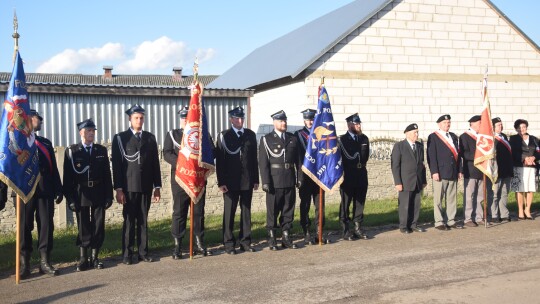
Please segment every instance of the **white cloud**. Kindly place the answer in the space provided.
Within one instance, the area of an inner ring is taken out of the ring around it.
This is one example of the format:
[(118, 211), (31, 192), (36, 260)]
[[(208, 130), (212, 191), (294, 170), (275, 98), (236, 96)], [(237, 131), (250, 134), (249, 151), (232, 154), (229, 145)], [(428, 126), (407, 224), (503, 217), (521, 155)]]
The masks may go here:
[(173, 67), (185, 65), (185, 68), (191, 67), (196, 56), (200, 63), (211, 60), (215, 55), (215, 50), (211, 48), (194, 50), (189, 49), (185, 42), (181, 41), (175, 41), (168, 37), (164, 36), (152, 41), (144, 41), (130, 50), (125, 52), (126, 47), (119, 43), (108, 43), (99, 48), (88, 48), (76, 50), (71, 49), (67, 49), (49, 59), (39, 66), (36, 71), (42, 73), (64, 73), (81, 72), (81, 70), (90, 70), (99, 71), (103, 65), (114, 65), (113, 73), (120, 73), (124, 74), (135, 73), (149, 73), (153, 72), (162, 73), (170, 73)]
[(86, 48), (77, 50), (67, 49), (49, 59), (40, 65), (35, 71), (39, 73), (64, 73), (75, 72), (85, 67), (99, 64), (100, 62), (104, 62), (121, 59), (124, 57), (124, 47), (119, 43), (108, 43), (98, 48)]

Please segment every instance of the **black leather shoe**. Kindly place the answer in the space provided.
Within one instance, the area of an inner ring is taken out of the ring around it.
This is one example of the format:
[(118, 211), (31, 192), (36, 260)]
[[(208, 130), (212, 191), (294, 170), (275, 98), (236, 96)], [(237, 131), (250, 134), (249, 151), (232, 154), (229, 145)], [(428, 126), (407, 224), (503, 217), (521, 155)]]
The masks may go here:
[(400, 228), (400, 232), (403, 234), (410, 234), (411, 232), (409, 229), (405, 228)]
[(130, 256), (126, 257), (124, 257), (122, 263), (126, 265), (131, 265), (132, 263), (132, 257)]
[(463, 226), (462, 225), (454, 224), (449, 226), (448, 227), (448, 228), (459, 229), (463, 229)]
[(92, 267), (95, 269), (103, 269), (104, 267), (103, 263), (100, 261), (98, 257), (99, 253), (99, 249), (94, 248), (94, 249), (91, 250), (90, 265), (90, 267)]
[(357, 237), (349, 231), (345, 232), (347, 233), (344, 233), (343, 237), (342, 237), (344, 240), (351, 241), (357, 240)]
[(242, 252), (256, 252), (256, 249), (249, 245), (243, 245), (238, 249)]
[(414, 227), (410, 229), (413, 231), (418, 232), (425, 232), (425, 229), (417, 226), (418, 227)]
[(31, 274), (30, 269), (30, 257), (29, 255), (21, 254), (20, 257), (20, 271), (19, 273), (20, 279), (25, 279), (29, 278)]
[(236, 255), (236, 250), (233, 248), (226, 248), (225, 251), (227, 254), (232, 255)]
[(439, 225), (441, 226), (437, 226), (434, 228), (441, 231), (445, 231), (450, 230), (447, 226), (446, 228), (446, 225)]
[(270, 250), (272, 251), (276, 251), (278, 250), (277, 246), (277, 242), (275, 236), (275, 232), (273, 229), (269, 229), (271, 230), (268, 230), (268, 245)]
[(55, 276), (59, 274), (59, 271), (52, 266), (49, 261), (49, 254), (46, 252), (42, 252), (41, 255), (41, 259), (40, 263), (39, 272), (42, 274), (46, 274), (51, 276)]
[(294, 244), (289, 235), (289, 231), (287, 230), (283, 230), (282, 233), (282, 247), (285, 248), (293, 249), (297, 249), (297, 245), (295, 244)]
[(370, 238), (366, 234), (361, 227), (360, 223), (359, 222), (355, 222), (355, 227), (353, 233), (355, 237), (359, 239), (363, 239), (366, 240)]
[(147, 255), (143, 256), (138, 256), (138, 261), (147, 262), (153, 262), (153, 258), (152, 258)]

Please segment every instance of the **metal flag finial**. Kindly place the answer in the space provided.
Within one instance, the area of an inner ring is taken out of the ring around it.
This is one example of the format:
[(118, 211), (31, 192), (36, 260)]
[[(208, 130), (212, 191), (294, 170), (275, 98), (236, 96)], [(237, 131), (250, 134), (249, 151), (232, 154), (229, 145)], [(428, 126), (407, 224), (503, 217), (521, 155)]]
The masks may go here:
[(196, 56), (195, 61), (193, 66), (194, 82), (196, 82), (198, 81), (198, 59)]
[(16, 13), (16, 11), (14, 8), (14, 13), (13, 24), (14, 32), (12, 35), (12, 36), (14, 39), (14, 49), (13, 62), (15, 62), (17, 51), (18, 53), (19, 48), (18, 44), (18, 40), (20, 37), (20, 36), (18, 32), (18, 21)]

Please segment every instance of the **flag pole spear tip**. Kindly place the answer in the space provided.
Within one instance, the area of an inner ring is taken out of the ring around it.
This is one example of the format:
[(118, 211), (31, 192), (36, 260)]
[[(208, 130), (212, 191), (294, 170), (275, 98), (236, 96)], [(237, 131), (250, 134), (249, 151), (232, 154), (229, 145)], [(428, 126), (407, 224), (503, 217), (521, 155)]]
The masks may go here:
[(12, 36), (14, 39), (14, 49), (13, 62), (15, 62), (17, 51), (18, 53), (19, 48), (18, 44), (18, 40), (20, 37), (19, 33), (18, 32), (18, 21), (16, 13), (16, 11), (14, 8), (14, 13), (13, 22), (14, 34), (13, 32)]
[(193, 68), (194, 78), (194, 82), (195, 84), (198, 80), (198, 59), (199, 58), (195, 57), (195, 60)]

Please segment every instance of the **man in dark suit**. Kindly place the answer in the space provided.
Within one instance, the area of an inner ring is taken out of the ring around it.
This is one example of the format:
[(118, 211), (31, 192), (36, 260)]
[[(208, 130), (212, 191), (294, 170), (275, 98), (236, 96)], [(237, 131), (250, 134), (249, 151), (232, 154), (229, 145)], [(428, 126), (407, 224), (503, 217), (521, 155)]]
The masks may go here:
[(424, 232), (423, 228), (417, 226), (421, 204), (421, 192), (427, 184), (426, 177), (426, 171), (424, 161), (424, 151), (423, 144), (418, 141), (418, 124), (410, 124), (404, 131), (406, 139), (394, 145), (391, 156), (391, 166), (395, 187), (398, 192), (398, 202), (399, 224), (400, 231), (406, 235), (414, 231)]
[(257, 156), (257, 145), (256, 134), (251, 130), (243, 127), (245, 114), (242, 107), (237, 107), (228, 112), (231, 128), (220, 133), (216, 142), (216, 171), (219, 190), (223, 192), (224, 202), (223, 227), (223, 243), (227, 254), (236, 254), (235, 247), (236, 242), (233, 234), (235, 213), (239, 202), (241, 211), (239, 238), (240, 242), (240, 250), (245, 251), (254, 252), (255, 250), (251, 245), (251, 207), (253, 191), (258, 189), (259, 181), (259, 176)]
[[(21, 200), (20, 204), (21, 216), (21, 233), (20, 252), (21, 256), (20, 279), (27, 279), (30, 275), (30, 259), (32, 251), (32, 231), (34, 227), (34, 217), (37, 224), (38, 238), (38, 247), (40, 254), (40, 273), (52, 276), (57, 275), (58, 271), (50, 263), (50, 254), (53, 248), (54, 212), (54, 202), (59, 203), (63, 200), (61, 179), (57, 168), (57, 164), (53, 146), (49, 140), (36, 134), (35, 141), (38, 150), (39, 166), (41, 177), (36, 188), (33, 196), (26, 204)], [(41, 130), (43, 119), (35, 109), (30, 111), (34, 133)]]
[(284, 111), (282, 110), (271, 115), (273, 120), (274, 130), (261, 138), (259, 148), (259, 166), (262, 182), (262, 190), (266, 192), (267, 220), (266, 226), (269, 237), (268, 241), (270, 250), (277, 250), (277, 245), (275, 237), (275, 230), (279, 227), (277, 226), (278, 218), (282, 231), (282, 247), (294, 249), (298, 247), (292, 241), (290, 234), (294, 217), (295, 199), (296, 198), (295, 187), (297, 181), (295, 168), (298, 166), (298, 144), (297, 139), (292, 133), (286, 132), (287, 128), (287, 117)]
[[(163, 150), (163, 157), (167, 163), (171, 164), (171, 187), (173, 198), (173, 209), (171, 231), (175, 244), (172, 257), (177, 260), (182, 258), (182, 253), (181, 244), (186, 231), (186, 226), (191, 199), (182, 187), (177, 183), (175, 178), (177, 161), (178, 157), (178, 152), (182, 141), (185, 123), (189, 108), (186, 106), (178, 111), (180, 118), (180, 129), (174, 129), (169, 131), (164, 141)], [(204, 219), (205, 197), (206, 193), (204, 193), (197, 204), (194, 204), (193, 215), (193, 233), (195, 237), (195, 244), (194, 253), (205, 256), (212, 255), (212, 252), (207, 250), (204, 244)]]
[[(451, 124), (451, 116), (447, 114), (437, 118), (439, 129), (428, 136), (427, 147), (427, 159), (433, 182), (434, 212), (434, 224), (436, 229), (443, 231), (453, 228), (463, 228), (455, 222), (455, 217), (457, 210), (457, 182), (461, 175), (459, 172), (458, 137), (453, 133), (449, 131)], [(446, 212), (444, 212), (442, 202), (444, 198), (446, 201)]]
[(484, 224), (482, 204), (484, 199), (483, 186), (483, 174), (479, 169), (474, 166), (474, 161), (476, 149), (477, 132), (479, 131), (481, 120), (481, 115), (475, 115), (469, 119), (470, 128), (459, 137), (459, 150), (462, 163), (460, 167), (460, 173), (462, 173), (464, 178), (464, 191), (463, 195), (464, 211), (464, 226), (469, 227), (475, 227), (479, 224), (483, 225)]
[[(369, 158), (370, 146), (368, 137), (362, 132), (360, 116), (356, 113), (346, 118), (348, 130), (349, 131), (339, 137), (339, 144), (341, 149), (344, 172), (344, 177), (343, 182), (340, 187), (341, 202), (339, 216), (342, 227), (342, 236), (345, 240), (368, 239), (368, 236), (362, 228), (364, 217), (364, 209), (368, 186), (368, 177), (366, 165)], [(354, 222), (354, 229), (351, 233), (349, 226), (350, 221)], [(352, 211), (352, 219), (349, 210), (351, 203), (353, 204)]]
[[(310, 206), (312, 201), (315, 207), (315, 215), (314, 224), (318, 233), (319, 221), (319, 213), (320, 187), (307, 175), (301, 170), (306, 151), (309, 136), (315, 115), (317, 111), (313, 109), (307, 109), (302, 111), (304, 123), (304, 127), (294, 133), (300, 143), (298, 147), (299, 160), (298, 175), (298, 183), (300, 202), (300, 221), (304, 234), (304, 241), (309, 245), (317, 244), (317, 238), (313, 237), (310, 230), (311, 226), (311, 221), (309, 217)], [(325, 218), (324, 215), (324, 193), (323, 191), (322, 200), (323, 207), (322, 214), (322, 226), (324, 227)], [(328, 239), (323, 238), (323, 243), (329, 243)]]
[(160, 199), (161, 177), (158, 151), (155, 136), (149, 132), (142, 130), (145, 116), (145, 110), (137, 104), (126, 111), (130, 122), (130, 129), (115, 135), (112, 144), (112, 161), (114, 188), (116, 192), (116, 200), (123, 205), (123, 214), (124, 218), (122, 240), (123, 264), (131, 265), (136, 227), (137, 233), (138, 261), (152, 262), (152, 258), (148, 254), (148, 232), (147, 226), (148, 214), (153, 192), (153, 200), (156, 204)]
[(498, 171), (498, 177), (493, 191), (493, 185), (490, 179), (486, 179), (487, 181), (488, 202), (491, 202), (491, 217), (492, 221), (504, 222), (510, 222), (511, 220), (507, 205), (510, 183), (513, 176), (513, 171), (512, 152), (508, 137), (503, 132), (502, 134), (503, 128), (502, 120), (498, 117), (492, 119), (495, 141), (497, 167)]
[[(103, 269), (103, 263), (99, 261), (98, 255), (104, 240), (105, 230), (105, 210), (112, 206), (113, 194), (111, 172), (107, 148), (94, 142), (96, 126), (90, 118), (77, 124), (81, 140), (78, 144), (72, 145), (65, 150), (63, 174), (63, 189), (70, 209), (76, 213), (79, 232), (76, 243), (80, 248), (80, 259), (77, 265), (77, 271), (83, 271), (91, 267), (98, 269)], [(88, 248), (92, 249), (90, 260), (88, 262)]]

